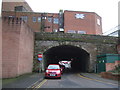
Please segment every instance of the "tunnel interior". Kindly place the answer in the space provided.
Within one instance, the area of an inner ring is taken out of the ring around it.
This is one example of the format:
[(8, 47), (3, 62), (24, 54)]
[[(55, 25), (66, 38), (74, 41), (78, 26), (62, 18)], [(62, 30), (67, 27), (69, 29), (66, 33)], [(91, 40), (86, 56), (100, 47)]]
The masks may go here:
[(83, 72), (87, 72), (88, 68), (89, 60), (89, 53), (81, 48), (75, 46), (67, 45), (63, 45), (59, 46), (53, 47), (47, 50), (47, 51), (43, 53), (44, 57), (45, 61), (44, 59), (45, 67), (46, 67), (50, 64), (59, 64), (60, 61), (65, 61), (63, 60), (67, 61), (71, 61), (71, 67), (70, 71), (76, 71)]

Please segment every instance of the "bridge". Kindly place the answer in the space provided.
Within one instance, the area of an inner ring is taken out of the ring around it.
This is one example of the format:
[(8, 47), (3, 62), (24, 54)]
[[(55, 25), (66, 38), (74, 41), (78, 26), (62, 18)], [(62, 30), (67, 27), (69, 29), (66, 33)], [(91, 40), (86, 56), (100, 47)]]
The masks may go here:
[(74, 34), (66, 33), (46, 33), (36, 32), (35, 35), (35, 46), (34, 44), (35, 50), (35, 58), (33, 59), (37, 60), (37, 54), (41, 53), (42, 54), (43, 54), (42, 66), (42, 70), (45, 70), (46, 66), (50, 63), (57, 63), (62, 60), (67, 60), (72, 61), (71, 65), (73, 70), (78, 70), (84, 72), (91, 72), (95, 70), (96, 60), (97, 59), (96, 56), (100, 54), (113, 53), (117, 53), (116, 46), (118, 38), (116, 37), (105, 36), (95, 35)]
[[(18, 76), (23, 74), (26, 73), (32, 72), (32, 68), (34, 71), (38, 66), (42, 66), (42, 70), (44, 71), (44, 70), (49, 63), (58, 63), (59, 61), (66, 60), (72, 61), (71, 65), (73, 70), (77, 70), (87, 72), (93, 72), (91, 71), (95, 70), (96, 60), (96, 55), (108, 53), (113, 53), (113, 54), (117, 53), (116, 45), (117, 45), (118, 38), (116, 37), (107, 36), (93, 35), (69, 34), (71, 33), (52, 33), (38, 32), (34, 33), (30, 27), (23, 21), (19, 18), (13, 18), (3, 17), (2, 20), (2, 41), (3, 45), (2, 50), (2, 59), (3, 67), (2, 67), (4, 71), (2, 73), (4, 77), (2, 78), (6, 78)], [(39, 53), (43, 54), (43, 59), (41, 63), (39, 63), (43, 65), (38, 65), (37, 54), (39, 54)], [(34, 57), (34, 64), (33, 61), (33, 55)], [(34, 51), (34, 56), (33, 53), (33, 49)], [(6, 26), (7, 24), (7, 28)]]

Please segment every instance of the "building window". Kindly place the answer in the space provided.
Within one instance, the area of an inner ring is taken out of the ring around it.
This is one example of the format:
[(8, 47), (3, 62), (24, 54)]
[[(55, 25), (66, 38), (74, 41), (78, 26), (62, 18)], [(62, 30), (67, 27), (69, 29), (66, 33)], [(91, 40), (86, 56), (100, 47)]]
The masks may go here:
[(86, 34), (86, 31), (78, 31), (78, 34)]
[(33, 17), (33, 22), (36, 22), (36, 17)]
[(38, 22), (41, 22), (41, 17), (38, 17)]
[(26, 11), (27, 11), (25, 7), (21, 6), (17, 6), (13, 9), (16, 11), (21, 11), (19, 12)]
[(54, 29), (53, 32), (58, 32), (58, 30), (56, 29)]
[(48, 22), (52, 22), (52, 18), (48, 18)]
[(76, 33), (76, 31), (74, 30), (68, 30), (67, 34), (68, 33)]
[(84, 19), (85, 18), (85, 14), (75, 14), (75, 18), (78, 19)]
[(21, 19), (25, 21), (26, 23), (28, 19), (28, 16), (21, 16)]
[(59, 23), (59, 19), (58, 18), (54, 18), (54, 24), (58, 24)]
[(97, 24), (100, 25), (100, 19), (97, 19)]

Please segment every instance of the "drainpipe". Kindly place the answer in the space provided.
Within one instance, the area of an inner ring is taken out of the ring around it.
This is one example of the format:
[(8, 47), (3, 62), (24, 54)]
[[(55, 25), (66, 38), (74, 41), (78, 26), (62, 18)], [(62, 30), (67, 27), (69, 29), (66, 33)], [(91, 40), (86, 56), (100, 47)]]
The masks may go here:
[[(1, 38), (0, 42), (1, 45), (2, 40), (2, 26), (1, 13), (2, 1), (3, 0), (0, 0), (0, 38)], [(0, 78), (2, 78), (2, 55), (1, 55), (0, 60)], [(2, 79), (0, 79), (0, 90), (2, 90)], [(2, 44), (1, 46), (0, 44), (0, 49), (2, 49)], [(2, 54), (2, 51), (0, 51), (0, 55), (1, 53)]]
[(120, 45), (120, 0), (118, 3), (118, 45)]

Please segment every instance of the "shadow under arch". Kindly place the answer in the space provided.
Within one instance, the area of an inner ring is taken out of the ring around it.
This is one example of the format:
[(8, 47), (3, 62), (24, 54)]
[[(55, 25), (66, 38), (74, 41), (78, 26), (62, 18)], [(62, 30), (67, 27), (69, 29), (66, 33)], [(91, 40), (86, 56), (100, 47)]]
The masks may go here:
[(72, 71), (87, 72), (88, 70), (89, 63), (90, 57), (88, 52), (79, 47), (70, 45), (59, 45), (61, 46), (56, 46), (48, 49), (48, 50), (43, 53), (44, 57), (44, 63), (45, 63), (44, 67), (46, 67), (50, 64), (58, 64), (60, 60), (61, 61), (64, 60), (71, 61), (71, 69)]

